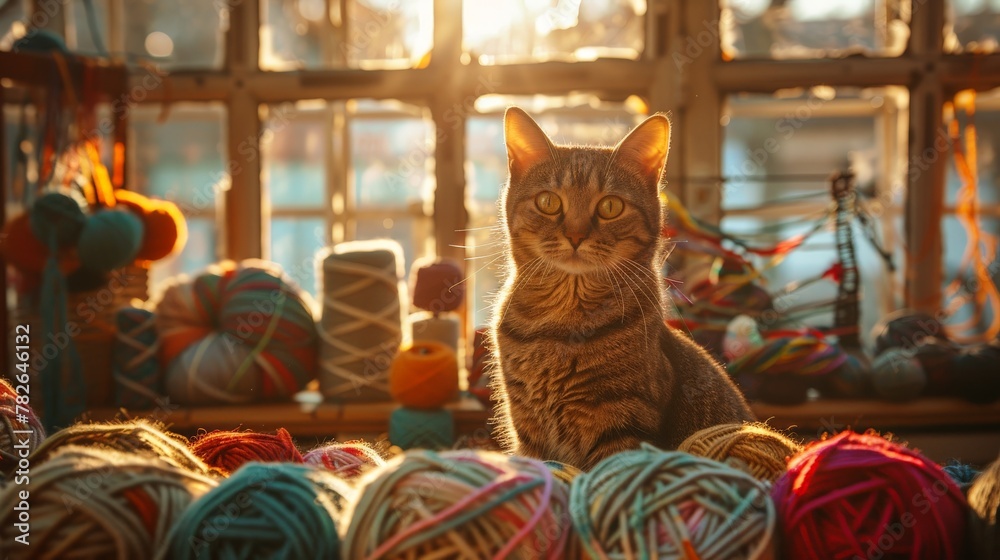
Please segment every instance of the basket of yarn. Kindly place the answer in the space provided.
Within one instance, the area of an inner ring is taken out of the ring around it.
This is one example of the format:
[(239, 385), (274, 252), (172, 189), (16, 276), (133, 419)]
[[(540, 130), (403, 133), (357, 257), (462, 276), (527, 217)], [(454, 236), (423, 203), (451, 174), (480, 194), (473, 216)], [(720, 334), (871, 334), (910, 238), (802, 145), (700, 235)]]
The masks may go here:
[(846, 431), (823, 441), (814, 442), (790, 461), (787, 472), (775, 482), (772, 494), (778, 513), (784, 551), (788, 558), (932, 558), (944, 560), (964, 558), (963, 543), (967, 522), (967, 504), (961, 490), (940, 467), (918, 453), (873, 434), (862, 434)]
[(728, 365), (728, 370), (749, 399), (780, 405), (791, 405), (803, 403), (807, 400), (809, 389), (818, 389), (828, 383), (828, 377), (846, 361), (847, 355), (838, 347), (814, 336), (805, 335), (789, 337), (778, 337), (765, 340), (762, 345), (751, 350)]
[(969, 532), (970, 538), (970, 546), (978, 559), (986, 560), (1000, 557), (1000, 457), (984, 469), (974, 480), (968, 492), (968, 501), (973, 513)]
[(227, 475), (233, 473), (246, 463), (253, 462), (280, 462), (303, 463), (303, 457), (295, 445), (289, 432), (280, 427), (274, 435), (254, 432), (216, 431), (202, 434), (190, 444), (191, 451), (208, 465)]
[(458, 393), (459, 379), (458, 362), (455, 352), (446, 343), (430, 340), (418, 340), (402, 348), (395, 357), (391, 367), (389, 381), (390, 393), (394, 400), (409, 408), (424, 410), (438, 409), (454, 399)]
[(340, 477), (349, 480), (353, 480), (373, 468), (383, 466), (385, 462), (377, 451), (363, 442), (330, 443), (316, 447), (303, 455), (303, 463), (323, 467)]
[(681, 443), (677, 450), (721, 462), (749, 473), (757, 479), (772, 482), (785, 472), (787, 460), (803, 449), (801, 444), (763, 423), (748, 423), (744, 424), (732, 423), (706, 428), (693, 434)]
[(443, 558), (469, 557), (560, 559), (565, 558), (570, 534), (567, 521), (568, 488), (541, 461), (484, 451), (450, 451), (441, 453), (422, 450), (407, 452), (391, 460), (383, 467), (370, 472), (359, 482), (360, 497), (353, 506), (341, 556), (346, 560), (373, 558), (418, 558), (428, 554)]
[[(5, 476), (19, 469), (24, 470), (30, 470), (31, 463), (28, 459), (29, 454), (40, 446), (46, 436), (44, 428), (41, 422), (30, 406), (26, 404), (18, 404), (18, 395), (15, 389), (4, 379), (0, 377), (0, 475)], [(21, 447), (26, 440), (27, 447)]]
[(579, 475), (571, 486), (570, 508), (573, 527), (588, 558), (721, 558), (774, 559), (775, 511), (765, 484), (744, 472), (711, 460), (681, 452), (665, 452), (644, 444), (641, 449), (620, 453), (604, 459), (590, 471)]
[(173, 402), (188, 405), (235, 403), (287, 399), (300, 390), (315, 376), (317, 353), (317, 334), (313, 314), (314, 305), (309, 295), (301, 290), (274, 264), (256, 260), (247, 260), (237, 265), (231, 263), (215, 266), (191, 280), (182, 279), (167, 287), (156, 305), (156, 325), (160, 341), (160, 356), (166, 392)]
[[(177, 467), (159, 459), (110, 450), (68, 446), (38, 466), (33, 465), (27, 487), (12, 484), (0, 491), (0, 552), (5, 558), (114, 559), (153, 558), (171, 543), (171, 530), (181, 514), (193, 501), (217, 485), (213, 479)], [(14, 539), (30, 530), (30, 546), (18, 545)], [(22, 496), (22, 492), (30, 492), (30, 509)]]
[(288, 558), (339, 558), (340, 540), (338, 536), (346, 502), (353, 499), (354, 489), (345, 481), (325, 470), (303, 465), (250, 463), (240, 469), (190, 506), (177, 521), (172, 537), (172, 545), (166, 558), (181, 560), (200, 558), (222, 558), (237, 560)]

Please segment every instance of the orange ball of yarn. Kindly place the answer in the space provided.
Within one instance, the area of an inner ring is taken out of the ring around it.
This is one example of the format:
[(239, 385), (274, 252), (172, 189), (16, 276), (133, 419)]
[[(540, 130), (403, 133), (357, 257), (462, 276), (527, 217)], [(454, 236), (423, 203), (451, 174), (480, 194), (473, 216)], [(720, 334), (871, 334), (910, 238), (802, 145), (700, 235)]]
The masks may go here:
[[(23, 213), (7, 222), (4, 228), (0, 249), (7, 263), (13, 266), (22, 272), (39, 274), (43, 272), (49, 255), (48, 248), (35, 235), (31, 227), (29, 213)], [(65, 275), (79, 268), (80, 264), (74, 253), (67, 251), (60, 255), (60, 268)]]
[(434, 341), (415, 341), (411, 346), (402, 348), (392, 363), (389, 381), (391, 396), (398, 402), (409, 408), (422, 409), (434, 409), (439, 408), (454, 398), (458, 390), (458, 364), (455, 352), (445, 344)]
[(151, 199), (131, 191), (119, 190), (114, 193), (118, 203), (141, 218), (143, 222), (145, 234), (136, 260), (145, 261), (156, 261), (179, 251), (184, 247), (187, 239), (186, 222), (178, 207), (173, 202)]

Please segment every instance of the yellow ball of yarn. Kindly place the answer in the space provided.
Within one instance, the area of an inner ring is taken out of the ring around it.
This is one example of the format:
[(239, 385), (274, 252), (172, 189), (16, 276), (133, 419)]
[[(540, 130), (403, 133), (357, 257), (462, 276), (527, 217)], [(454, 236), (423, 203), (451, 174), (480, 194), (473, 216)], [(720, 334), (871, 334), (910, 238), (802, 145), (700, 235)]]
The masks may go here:
[(787, 459), (801, 451), (802, 445), (767, 425), (762, 423), (750, 423), (742, 424), (734, 423), (714, 426), (694, 433), (681, 443), (677, 450), (728, 464), (744, 471), (758, 479), (774, 482), (786, 469)]

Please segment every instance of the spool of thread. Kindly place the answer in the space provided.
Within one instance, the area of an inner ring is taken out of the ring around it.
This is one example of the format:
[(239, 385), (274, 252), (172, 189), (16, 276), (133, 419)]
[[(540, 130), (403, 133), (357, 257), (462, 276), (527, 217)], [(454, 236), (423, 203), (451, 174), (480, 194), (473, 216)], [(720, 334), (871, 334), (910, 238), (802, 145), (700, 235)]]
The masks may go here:
[(543, 462), (546, 465), (556, 478), (568, 485), (571, 484), (574, 479), (583, 472), (579, 469), (571, 465), (557, 461), (551, 460)]
[(142, 220), (134, 214), (125, 210), (103, 210), (89, 217), (79, 237), (77, 247), (80, 260), (83, 266), (93, 270), (107, 272), (124, 266), (134, 261), (142, 244), (145, 233)]
[(136, 259), (144, 261), (156, 261), (180, 252), (186, 244), (187, 238), (186, 222), (178, 207), (171, 202), (148, 198), (138, 193), (122, 189), (115, 191), (116, 202), (134, 214), (142, 221), (146, 234), (136, 255)]
[(925, 394), (936, 396), (946, 396), (955, 395), (956, 385), (952, 370), (952, 366), (958, 353), (957, 347), (951, 343), (935, 339), (928, 339), (916, 349), (913, 356), (921, 365), (927, 377), (927, 385), (924, 391)]
[(201, 558), (224, 558), (234, 560), (264, 560), (276, 558), (339, 558), (340, 541), (337, 534), (344, 520), (343, 511), (346, 503), (354, 499), (355, 492), (347, 482), (326, 471), (303, 465), (249, 463), (186, 509), (176, 524), (168, 557), (177, 560)]
[(302, 456), (305, 464), (323, 467), (345, 480), (352, 480), (358, 477), (370, 469), (383, 466), (385, 462), (377, 451), (363, 442), (332, 443), (316, 447)]
[(942, 467), (944, 471), (959, 487), (964, 493), (968, 491), (975, 479), (979, 475), (979, 471), (974, 468), (970, 465), (961, 462), (957, 460), (953, 460)]
[(589, 558), (657, 557), (662, 558), (738, 558), (755, 559), (774, 558), (775, 509), (768, 495), (768, 487), (748, 474), (714, 461), (680, 452), (664, 452), (643, 444), (641, 449), (621, 453), (604, 459), (590, 471), (579, 475), (571, 486), (570, 509), (572, 524)]
[(887, 400), (901, 402), (909, 401), (917, 398), (924, 390), (927, 385), (927, 376), (919, 362), (913, 356), (913, 351), (899, 347), (888, 349), (873, 360), (871, 371), (871, 384), (876, 394)]
[(932, 558), (944, 560), (963, 558), (963, 540), (967, 520), (965, 499), (961, 491), (940, 467), (918, 453), (874, 435), (860, 434), (846, 431), (824, 441), (815, 442), (791, 460), (786, 473), (776, 481), (772, 493), (778, 512), (784, 552), (788, 558)]
[(989, 404), (1000, 399), (1000, 348), (991, 345), (981, 344), (966, 349), (955, 356), (951, 370), (955, 388), (955, 393), (967, 401), (978, 404)]
[(30, 453), (39, 447), (46, 437), (45, 430), (40, 420), (30, 406), (26, 404), (18, 405), (16, 390), (5, 380), (0, 377), (0, 474), (7, 475), (19, 469), (30, 468), (31, 464), (22, 453), (22, 449), (17, 447), (26, 439), (28, 446), (26, 453)]
[(457, 354), (460, 328), (460, 322), (456, 316), (432, 316), (426, 313), (415, 313), (408, 318), (411, 326), (411, 340), (418, 341), (436, 341), (448, 346), (453, 352)]
[(454, 422), (452, 412), (448, 410), (438, 410), (428, 411), (405, 408), (398, 408), (391, 413), (389, 425), (389, 441), (404, 450), (420, 448), (433, 450), (451, 448), (455, 442)]
[(280, 427), (274, 435), (254, 432), (222, 431), (214, 431), (201, 435), (190, 444), (191, 451), (208, 465), (217, 469), (225, 475), (230, 475), (248, 462), (277, 463), (303, 463), (303, 458), (293, 441), (288, 431)]
[[(171, 531), (181, 514), (191, 503), (216, 485), (213, 479), (176, 467), (162, 460), (104, 449), (66, 447), (42, 464), (32, 465), (28, 486), (12, 485), (0, 491), (0, 544), (9, 559), (36, 558), (56, 558), (67, 560), (154, 558), (170, 545)], [(30, 524), (30, 545), (13, 544), (21, 532), (15, 524), (20, 521)], [(25, 520), (16, 507), (23, 501), (18, 492), (30, 492), (30, 520)]]
[(762, 346), (753, 349), (728, 365), (728, 369), (748, 398), (778, 405), (788, 405), (801, 404), (807, 400), (809, 389), (819, 389), (828, 383), (829, 376), (846, 361), (847, 355), (838, 347), (819, 338), (808, 336), (780, 337), (766, 340)]
[(983, 560), (1000, 558), (1000, 459), (997, 459), (985, 468), (979, 475), (968, 490), (968, 501), (973, 514), (970, 529), (970, 546), (976, 554), (974, 558)]
[(390, 393), (394, 400), (411, 409), (432, 410), (440, 408), (454, 399), (458, 391), (458, 363), (454, 351), (443, 342), (427, 340), (418, 340), (401, 349), (394, 359), (390, 373)]
[(391, 365), (402, 341), (402, 319), (405, 315), (402, 304), (405, 286), (401, 281), (403, 274), (403, 253), (400, 244), (390, 240), (341, 243), (319, 253), (317, 259), (321, 263), (322, 313), (320, 324), (320, 390), (326, 398), (339, 401), (368, 402), (390, 400), (388, 378)]
[(69, 447), (79, 448), (84, 447), (103, 451), (107, 450), (120, 452), (133, 456), (139, 456), (158, 459), (179, 468), (208, 477), (212, 472), (206, 464), (189, 450), (185, 438), (169, 431), (161, 424), (142, 419), (124, 422), (92, 423), (91, 424), (79, 423), (54, 433), (35, 449), (30, 457), (31, 465), (44, 463), (63, 449)]
[(51, 249), (53, 245), (57, 248), (62, 249), (71, 247), (77, 243), (88, 221), (85, 210), (87, 206), (86, 201), (75, 192), (67, 189), (61, 189), (45, 193), (36, 200), (30, 209), (30, 225), (35, 236), (45, 246)]
[(158, 402), (162, 402), (162, 380), (160, 364), (158, 358), (159, 344), (155, 326), (155, 317), (151, 311), (136, 307), (126, 307), (118, 310), (116, 314), (116, 336), (112, 351), (113, 372), (116, 380), (116, 404), (121, 407), (136, 409), (146, 409), (154, 407)]
[(918, 347), (931, 340), (936, 339), (944, 342), (948, 340), (944, 327), (937, 319), (925, 313), (916, 312), (908, 309), (903, 309), (892, 313), (884, 318), (875, 325), (871, 336), (875, 341), (875, 356), (879, 355), (891, 348), (901, 348), (913, 351)]
[(489, 347), (489, 330), (485, 326), (474, 331), (472, 351), (467, 356), (471, 356), (468, 371), (468, 380), (469, 392), (475, 396), (484, 406), (492, 406), (492, 394), (489, 371), (492, 367), (493, 357)]
[(567, 517), (567, 486), (556, 478), (542, 462), (522, 457), (510, 457), (493, 452), (464, 450), (439, 453), (428, 451), (408, 452), (392, 460), (384, 467), (371, 472), (360, 482), (361, 494), (349, 517), (351, 521), (345, 536), (342, 551), (344, 560), (387, 558), (419, 558), (432, 552), (442, 558), (528, 558), (561, 560), (565, 558), (569, 536)]
[(448, 258), (425, 258), (416, 260), (412, 265), (410, 275), (411, 283), (410, 290), (413, 295), (413, 307), (435, 314), (457, 310), (464, 301), (465, 293), (465, 286), (462, 268), (458, 262)]
[(802, 445), (767, 425), (762, 423), (737, 424), (733, 423), (706, 428), (693, 434), (680, 444), (677, 450), (726, 464), (744, 471), (761, 480), (772, 482), (785, 472), (787, 460), (802, 450)]

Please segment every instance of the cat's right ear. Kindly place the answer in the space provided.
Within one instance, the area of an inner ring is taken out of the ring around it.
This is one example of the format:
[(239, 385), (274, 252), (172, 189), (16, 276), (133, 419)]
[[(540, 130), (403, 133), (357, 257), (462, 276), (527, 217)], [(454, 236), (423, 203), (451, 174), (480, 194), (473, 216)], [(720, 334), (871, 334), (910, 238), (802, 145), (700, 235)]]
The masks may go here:
[(552, 161), (556, 159), (554, 146), (536, 122), (525, 112), (521, 109), (516, 107), (510, 107), (505, 111), (504, 122), (504, 131), (508, 160), (508, 167), (512, 177), (521, 176), (534, 166), (546, 161)]

